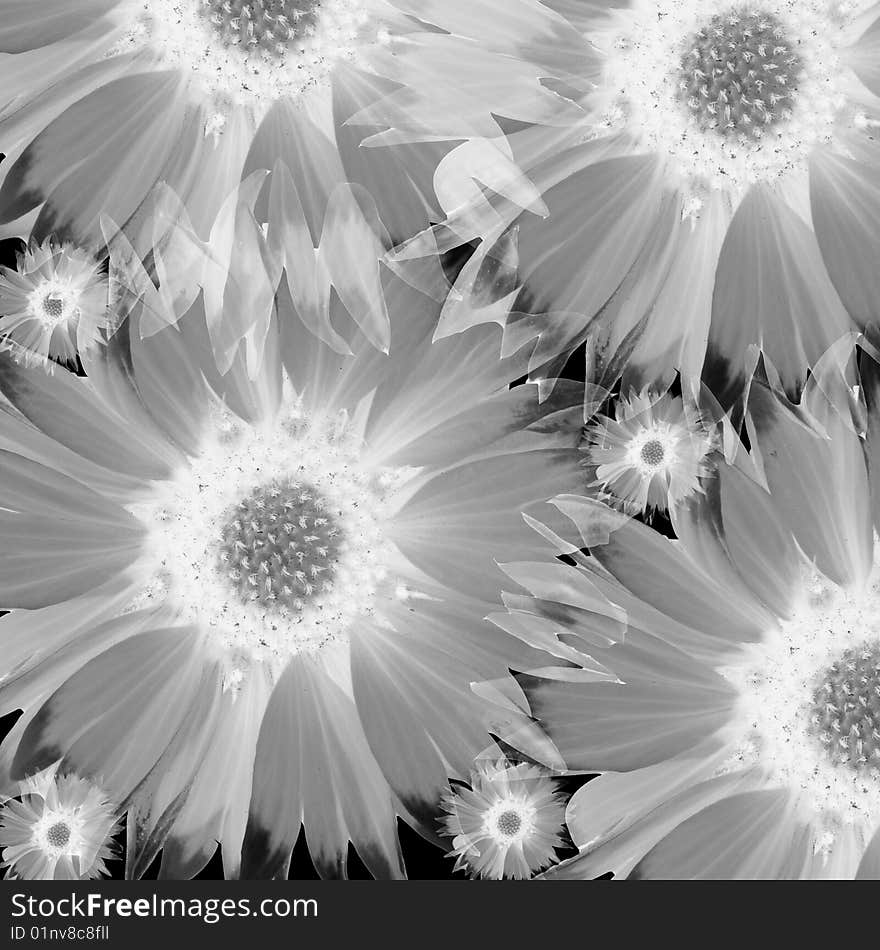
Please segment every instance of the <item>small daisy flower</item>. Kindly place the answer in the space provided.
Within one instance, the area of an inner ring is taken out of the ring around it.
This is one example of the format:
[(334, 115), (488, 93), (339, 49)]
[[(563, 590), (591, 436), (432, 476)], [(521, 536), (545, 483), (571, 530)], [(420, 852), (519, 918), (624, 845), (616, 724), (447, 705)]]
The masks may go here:
[[(460, 65), (483, 79), (484, 98), (451, 113), (467, 141), (444, 160), (440, 175), (450, 219), (423, 240), (431, 250), (482, 237), (481, 246), (457, 280), (459, 295), (494, 321), (491, 293), (500, 260), (505, 262), (503, 293), (514, 295), (508, 311), (548, 338), (548, 345), (565, 355), (590, 336), (598, 359), (614, 365), (617, 352), (626, 352), (630, 367), (659, 380), (673, 368), (696, 381), (707, 356), (721, 386), (739, 387), (752, 368), (747, 348), (757, 344), (774, 360), (787, 391), (797, 396), (808, 369), (841, 334), (876, 319), (880, 282), (875, 264), (880, 252), (880, 238), (873, 223), (880, 212), (880, 21), (874, 0), (718, 0), (626, 0), (611, 4), (510, 1), (499, 14), (507, 29), (478, 31), (478, 13), (459, 17), (452, 28), (461, 36)], [(557, 112), (536, 122), (520, 113), (516, 96), (506, 97), (505, 77), (518, 80), (528, 71), (559, 96)], [(471, 129), (484, 129), (494, 115), (530, 123), (528, 128), (505, 125), (477, 142)], [(447, 306), (440, 332), (455, 332), (464, 317), (454, 296)], [(478, 0), (470, 6), (482, 12), (499, 9), (495, 0)], [(417, 254), (418, 240), (396, 256)]]
[(469, 778), (469, 787), (453, 786), (444, 796), (441, 807), (448, 813), (441, 821), (444, 833), (453, 839), (451, 855), (456, 857), (455, 871), (467, 869), (472, 877), (495, 879), (509, 878), (527, 879), (556, 861), (555, 849), (563, 846), (564, 801), (546, 770), (527, 763), (514, 765), (504, 761), (481, 763)]
[(17, 270), (0, 267), (0, 338), (20, 345), (15, 351), (25, 359), (43, 363), (50, 360), (75, 365), (77, 355), (103, 345), (114, 328), (108, 281), (99, 263), (89, 252), (67, 243), (58, 244), (48, 241), (33, 245), (18, 256)]
[(108, 874), (106, 862), (115, 856), (117, 848), (113, 838), (117, 823), (115, 806), (102, 789), (89, 781), (72, 774), (57, 774), (53, 768), (21, 782), (20, 795), (7, 801), (0, 811), (0, 847), (7, 878), (34, 880), (78, 880), (98, 878)]
[[(746, 422), (751, 450), (719, 464), (707, 503), (682, 508), (675, 542), (617, 512), (617, 523), (596, 499), (566, 497), (556, 500), (591, 547), (572, 564), (519, 565), (512, 573), (532, 597), (511, 599), (516, 625), (531, 641), (550, 625), (562, 645), (582, 651), (581, 667), (518, 676), (531, 715), (542, 725), (569, 769), (600, 773), (570, 799), (566, 823), (581, 854), (548, 873), (550, 877), (719, 878), (880, 878), (880, 540), (876, 532), (876, 474), (865, 463), (877, 458), (878, 371), (865, 356), (859, 388), (852, 389), (853, 365), (840, 374), (824, 365), (796, 406), (757, 378), (751, 386)], [(626, 616), (625, 635), (609, 639), (606, 601)], [(595, 524), (605, 518), (605, 543), (595, 537)], [(563, 592), (564, 604), (550, 602), (549, 590)]]
[(664, 513), (692, 495), (703, 493), (703, 479), (711, 477), (713, 470), (711, 456), (717, 447), (717, 440), (696, 409), (688, 410), (680, 396), (674, 396), (667, 392), (659, 396), (647, 390), (617, 399), (614, 408), (614, 417), (602, 416), (586, 429), (586, 457), (595, 474), (592, 486), (600, 489), (602, 497), (633, 514)]
[[(402, 877), (396, 818), (431, 828), (447, 781), (467, 774), (488, 736), (481, 703), (469, 684), (541, 665), (541, 653), (496, 629), (484, 618), (500, 605), (500, 556), (513, 550), (526, 559), (548, 548), (523, 519), (582, 479), (583, 384), (561, 379), (543, 402), (535, 384), (508, 387), (525, 373), (527, 350), (499, 359), (500, 328), (477, 327), (453, 340), (432, 342), (439, 304), (386, 269), (381, 276), (391, 332), (386, 354), (352, 321), (338, 320), (342, 354), (316, 334), (283, 282), (254, 366), (244, 339), (223, 373), (214, 360), (205, 300), (220, 291), (213, 279), (161, 328), (146, 336), (138, 325), (158, 308), (183, 306), (157, 290), (148, 310), (136, 305), (110, 343), (85, 360), (86, 377), (31, 372), (1, 352), (0, 389), (13, 408), (0, 414), (0, 530), (8, 556), (0, 556), (0, 625), (3, 643), (0, 709), (25, 709), (0, 756), (16, 780), (55, 761), (77, 774), (98, 774), (115, 800), (129, 802), (130, 876), (143, 874), (162, 845), (162, 875), (189, 878), (203, 869), (220, 842), (226, 874), (251, 878), (283, 875), (303, 824), (313, 861), (323, 877), (344, 877), (351, 843), (375, 876)], [(181, 267), (169, 249), (164, 265)]]

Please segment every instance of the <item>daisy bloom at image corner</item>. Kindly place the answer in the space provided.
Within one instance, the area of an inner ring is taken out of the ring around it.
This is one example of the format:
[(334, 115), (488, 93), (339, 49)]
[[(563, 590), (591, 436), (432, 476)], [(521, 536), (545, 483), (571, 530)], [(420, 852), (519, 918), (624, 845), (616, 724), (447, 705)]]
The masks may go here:
[(16, 797), (8, 800), (0, 807), (0, 850), (7, 879), (42, 880), (76, 880), (100, 878), (108, 875), (106, 862), (116, 856), (119, 849), (113, 838), (118, 823), (115, 807), (100, 787), (72, 774), (60, 774), (51, 766), (19, 783)]
[(108, 345), (86, 360), (87, 379), (32, 371), (0, 353), (0, 386), (8, 402), (0, 406), (0, 519), (5, 543), (0, 558), (0, 605), (13, 611), (0, 620), (4, 649), (0, 702), (4, 711), (25, 710), (0, 748), (0, 789), (58, 759), (61, 769), (100, 781), (128, 816), (127, 876), (139, 877), (162, 849), (161, 875), (177, 879), (199, 873), (220, 843), (226, 875), (248, 877), (284, 875), (302, 823), (314, 864), (323, 876), (345, 876), (349, 841), (375, 876), (403, 876), (396, 815), (437, 839), (436, 814), (449, 777), (464, 777), (487, 740), (481, 702), (469, 684), (543, 666), (549, 658), (484, 620), (500, 603), (500, 556), (536, 557), (550, 547), (526, 523), (523, 513), (542, 514), (547, 499), (580, 484), (584, 384), (561, 380), (540, 404), (536, 385), (508, 386), (523, 375), (527, 352), (499, 359), (499, 328), (482, 327), (432, 345), (438, 304), (386, 271), (383, 277), (392, 330), (388, 356), (375, 348), (337, 306), (333, 313), (352, 355), (341, 356), (306, 328), (283, 284), (257, 375), (239, 353), (225, 377), (214, 366), (201, 295), (177, 324), (141, 339), (136, 308)]
[(104, 344), (115, 329), (110, 282), (99, 261), (86, 251), (69, 244), (58, 245), (48, 240), (40, 244), (33, 244), (18, 255), (17, 270), (0, 265), (0, 347), (6, 339), (18, 345), (12, 349), (25, 360), (52, 368), (52, 360), (75, 367), (78, 354)]
[[(507, 123), (451, 151), (437, 170), (437, 191), (449, 215), (446, 222), (395, 251), (398, 262), (483, 238), (448, 299), (438, 335), (460, 329), (478, 319), (494, 320), (498, 285), (486, 275), (506, 274), (505, 311), (548, 337), (548, 348), (564, 357), (589, 336), (608, 372), (666, 378), (677, 368), (686, 379), (698, 380), (706, 356), (722, 387), (738, 387), (753, 369), (747, 347), (758, 344), (773, 361), (789, 394), (795, 397), (809, 367), (841, 335), (877, 316), (880, 196), (880, 5), (859, 0), (719, 0), (631, 0), (611, 5), (562, 0), (497, 2), (478, 0), (471, 7), (495, 11), (505, 27), (479, 33), (456, 21), (463, 34), (456, 68), (481, 76), (485, 94), (479, 106), (468, 100), (451, 117), (461, 119), (461, 134), (496, 115), (530, 123), (528, 128)], [(518, 75), (526, 66), (559, 96), (558, 117), (529, 122), (504, 97), (504, 63)], [(418, 138), (415, 119), (409, 132), (388, 131), (366, 143)]]
[[(436, 141), (365, 152), (357, 147), (368, 132), (345, 124), (352, 115), (373, 104), (380, 129), (393, 119), (380, 104), (403, 81), (417, 99), (434, 93), (428, 88), (417, 89), (420, 73), (401, 69), (398, 48), (414, 42), (435, 60), (443, 54), (443, 31), (413, 16), (421, 4), (405, 0), (47, 0), (35, 6), (30, 0), (1, 0), (0, 11), (0, 150), (6, 155), (0, 170), (0, 235), (55, 237), (84, 244), (98, 237), (97, 220), (105, 213), (133, 236), (142, 226), (142, 202), (157, 182), (165, 182), (182, 197), (201, 237), (214, 220), (220, 199), (231, 191), (263, 155), (253, 149), (255, 137), (274, 150), (266, 169), (283, 157), (300, 186), (307, 216), (319, 235), (326, 196), (345, 181), (359, 184), (372, 194), (396, 243), (427, 226), (433, 199), (431, 181), (438, 159), (449, 150), (441, 130)], [(553, 97), (529, 79), (532, 99), (548, 102)], [(455, 0), (446, 7), (467, 9), (469, 0)], [(425, 113), (426, 126), (436, 118), (433, 109)], [(411, 193), (418, 201), (401, 201), (401, 193)], [(331, 225), (340, 207), (327, 210)]]
[(494, 761), (478, 761), (468, 779), (468, 785), (452, 785), (442, 799), (442, 807), (447, 814), (441, 819), (441, 830), (453, 840), (450, 856), (456, 857), (455, 871), (467, 870), (471, 877), (527, 879), (557, 860), (555, 850), (564, 846), (563, 832), (565, 813), (564, 799), (547, 769), (525, 762), (516, 764), (502, 759)]
[(598, 489), (597, 498), (632, 515), (673, 514), (677, 507), (696, 493), (704, 493), (703, 481), (713, 475), (715, 454), (723, 447), (719, 428), (725, 423), (723, 417), (716, 422), (692, 402), (668, 391), (661, 394), (649, 389), (616, 397), (613, 406), (613, 415), (598, 415), (585, 427), (583, 448), (589, 469), (593, 474), (589, 487)]
[[(588, 497), (564, 495), (553, 502), (569, 515), (589, 553), (570, 553), (575, 566), (545, 561), (503, 565), (530, 596), (504, 596), (509, 613), (491, 619), (532, 643), (558, 641), (556, 655), (581, 667), (518, 676), (520, 711), (542, 726), (568, 769), (600, 774), (574, 794), (567, 808), (568, 829), (580, 854), (547, 873), (549, 877), (592, 879), (611, 872), (618, 878), (880, 878), (880, 561), (876, 525), (880, 373), (866, 353), (858, 386), (844, 341), (821, 360), (798, 406), (755, 376), (751, 388), (746, 425), (752, 450), (718, 466), (710, 490), (679, 511), (676, 542)], [(608, 603), (616, 604), (618, 629), (609, 629)]]

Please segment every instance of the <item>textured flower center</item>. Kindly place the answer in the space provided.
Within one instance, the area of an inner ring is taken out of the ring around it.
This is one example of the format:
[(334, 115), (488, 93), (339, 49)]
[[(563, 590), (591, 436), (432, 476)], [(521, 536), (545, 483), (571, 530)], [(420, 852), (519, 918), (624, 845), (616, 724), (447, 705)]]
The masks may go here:
[(811, 723), (833, 762), (857, 771), (880, 768), (880, 641), (862, 647), (849, 649), (828, 669), (813, 696)]
[(790, 789), (812, 811), (819, 849), (829, 851), (853, 835), (865, 845), (880, 819), (880, 543), (875, 539), (874, 567), (866, 583), (844, 588), (825, 577), (811, 564), (806, 564), (788, 617), (743, 651), (740, 660), (722, 672), (740, 691), (739, 709), (733, 721), (737, 751), (730, 764), (734, 771), (753, 764), (765, 769), (777, 785)]
[(615, 5), (587, 36), (604, 55), (602, 78), (591, 101), (598, 131), (620, 130), (634, 137), (642, 150), (657, 153), (663, 160), (663, 174), (683, 198), (682, 216), (698, 219), (712, 195), (720, 191), (738, 200), (755, 182), (772, 182), (805, 169), (815, 146), (832, 144), (853, 120), (847, 71), (838, 51), (849, 44), (851, 6), (820, 0), (725, 0), (633, 0)]
[(522, 826), (522, 820), (520, 814), (513, 810), (507, 810), (498, 815), (496, 822), (496, 826), (499, 833), (505, 837), (513, 837), (518, 834)]
[(46, 832), (46, 840), (51, 847), (59, 849), (66, 847), (70, 841), (71, 833), (69, 825), (63, 821), (58, 821), (49, 827)]
[(297, 99), (311, 89), (325, 85), (338, 62), (356, 60), (384, 31), (371, 15), (369, 0), (156, 0), (150, 0), (126, 25), (125, 38), (113, 49), (116, 54), (146, 48), (162, 68), (178, 71), (189, 80), (191, 90), (204, 101), (206, 134), (221, 136), (234, 109), (242, 106), (259, 117), (279, 98)]
[(319, 593), (330, 589), (339, 552), (341, 533), (333, 517), (328, 513), (326, 501), (312, 485), (305, 481), (275, 481), (257, 489), (234, 506), (221, 530), (222, 541), (219, 552), (221, 567), (242, 600), (247, 603), (254, 601), (265, 607), (281, 606), (300, 612)]
[(720, 135), (743, 135), (756, 138), (788, 116), (803, 66), (801, 60), (793, 50), (778, 19), (769, 14), (741, 9), (713, 16), (705, 26), (690, 38), (681, 60), (680, 81), (681, 96), (701, 127), (715, 129)]
[(654, 468), (659, 467), (664, 462), (665, 456), (665, 450), (662, 442), (656, 439), (645, 442), (640, 451), (640, 457), (643, 463), (648, 466)]
[(249, 51), (263, 51), (273, 56), (282, 56), (291, 44), (314, 32), (320, 7), (320, 0), (214, 0), (200, 0), (201, 8), (224, 43), (241, 47)]
[(344, 412), (329, 415), (305, 413), (291, 393), (273, 423), (252, 427), (218, 405), (199, 451), (166, 482), (158, 483), (150, 499), (130, 509), (149, 529), (143, 560), (143, 589), (132, 605), (135, 609), (171, 598), (182, 620), (195, 625), (206, 634), (206, 645), (220, 652), (232, 687), (238, 687), (256, 663), (279, 668), (300, 653), (314, 654), (333, 644), (345, 644), (358, 617), (372, 616), (384, 600), (409, 597), (408, 590), (389, 569), (397, 553), (385, 530), (398, 504), (396, 491), (412, 477), (412, 470), (377, 467), (363, 458), (363, 438)]
[(43, 310), (47, 317), (52, 320), (59, 320), (63, 317), (65, 310), (65, 305), (64, 298), (61, 294), (53, 292), (46, 295), (43, 299)]

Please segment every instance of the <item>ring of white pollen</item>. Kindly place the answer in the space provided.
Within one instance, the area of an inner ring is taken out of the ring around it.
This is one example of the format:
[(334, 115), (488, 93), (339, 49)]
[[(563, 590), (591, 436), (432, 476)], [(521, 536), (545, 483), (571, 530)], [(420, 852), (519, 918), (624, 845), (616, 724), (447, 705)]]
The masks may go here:
[(805, 571), (802, 600), (793, 613), (759, 643), (747, 645), (739, 662), (720, 672), (739, 690), (739, 701), (733, 723), (734, 768), (755, 764), (763, 767), (773, 785), (791, 789), (808, 808), (822, 848), (832, 843), (845, 825), (854, 828), (865, 844), (880, 818), (880, 568), (875, 567), (863, 591), (842, 589), (813, 569)]
[(80, 316), (79, 293), (77, 289), (61, 279), (42, 279), (30, 294), (29, 303), (30, 312), (47, 330), (51, 331), (60, 326), (75, 325)]
[(678, 457), (676, 449), (679, 439), (688, 436), (687, 432), (677, 433), (669, 423), (655, 422), (650, 425), (639, 429), (633, 436), (627, 449), (627, 462), (644, 478), (650, 478), (659, 472), (667, 472), (675, 465)]
[(66, 856), (70, 857), (81, 854), (85, 846), (84, 824), (74, 809), (66, 808), (50, 809), (46, 807), (32, 830), (33, 842), (45, 854), (57, 859)]
[(130, 507), (149, 529), (143, 590), (131, 607), (138, 608), (170, 601), (182, 623), (198, 625), (222, 654), (234, 686), (252, 662), (283, 664), (294, 654), (315, 653), (332, 642), (347, 642), (349, 629), (358, 616), (374, 614), (377, 596), (398, 596), (399, 586), (388, 570), (397, 550), (386, 539), (382, 528), (393, 514), (395, 489), (410, 471), (366, 466), (345, 414), (312, 418), (289, 406), (279, 421), (266, 428), (254, 428), (224, 410), (198, 456), (167, 482), (157, 483), (151, 500)]
[(608, 129), (625, 128), (650, 150), (666, 158), (676, 185), (686, 191), (688, 214), (698, 210), (708, 191), (721, 189), (740, 194), (753, 182), (773, 181), (791, 169), (803, 168), (814, 145), (831, 141), (845, 99), (840, 82), (841, 66), (836, 50), (843, 24), (827, 0), (762, 0), (753, 4), (730, 0), (708, 5), (698, 0), (635, 0), (626, 8), (612, 11), (606, 24), (589, 38), (606, 56), (602, 83), (596, 99), (598, 123)]
[(297, 98), (306, 90), (325, 81), (337, 62), (355, 59), (364, 42), (388, 39), (371, 20), (368, 0), (149, 0), (129, 0), (124, 16), (124, 39), (111, 50), (115, 55), (148, 48), (162, 69), (178, 69), (201, 88), (212, 108), (205, 132), (220, 133), (231, 106), (244, 105), (261, 117), (271, 103), (283, 97)]
[(506, 797), (493, 803), (484, 815), (484, 832), (494, 839), (498, 844), (508, 846), (526, 839), (534, 830), (535, 808), (525, 801), (512, 797)]

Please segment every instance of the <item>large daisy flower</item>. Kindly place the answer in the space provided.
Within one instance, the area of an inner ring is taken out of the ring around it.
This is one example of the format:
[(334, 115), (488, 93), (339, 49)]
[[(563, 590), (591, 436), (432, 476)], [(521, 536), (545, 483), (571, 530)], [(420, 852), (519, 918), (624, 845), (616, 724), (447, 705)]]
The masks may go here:
[[(461, 45), (462, 68), (481, 72), (484, 93), (481, 130), (495, 115), (520, 121), (502, 123), (507, 137), (486, 131), (451, 154), (438, 172), (450, 217), (446, 227), (398, 252), (405, 258), (436, 239), (442, 247), (483, 236), (483, 243), (458, 282), (470, 310), (450, 300), (441, 330), (452, 332), (474, 318), (474, 305), (491, 311), (495, 297), (510, 294), (517, 312), (543, 314), (552, 349), (566, 353), (590, 334), (608, 361), (620, 353), (629, 370), (664, 378), (673, 367), (696, 379), (707, 355), (722, 384), (733, 384), (752, 370), (749, 346), (759, 345), (775, 363), (788, 390), (796, 390), (809, 366), (853, 323), (862, 326), (877, 314), (880, 194), (880, 71), (880, 6), (859, 0), (765, 0), (747, 4), (737, 0), (632, 0), (611, 4), (524, 0), (504, 4), (504, 29), (479, 34), (456, 21), (470, 41)], [(514, 74), (528, 66), (562, 102), (556, 118), (534, 123), (518, 112), (516, 99), (505, 101), (503, 79), (506, 61)], [(464, 136), (477, 122), (464, 103), (460, 132)], [(516, 164), (531, 181), (514, 186)]]
[[(824, 375), (821, 387), (810, 383), (799, 406), (755, 381), (749, 403), (752, 453), (718, 466), (712, 493), (678, 514), (676, 541), (582, 496), (556, 499), (591, 547), (568, 564), (511, 565), (508, 571), (532, 596), (516, 598), (507, 629), (556, 634), (559, 655), (572, 660), (572, 647), (582, 652), (581, 668), (518, 677), (530, 712), (543, 725), (569, 768), (601, 773), (575, 794), (568, 809), (568, 825), (581, 853), (552, 874), (592, 878), (607, 873), (638, 878), (880, 878), (880, 545), (871, 523), (876, 519), (877, 375), (873, 366), (861, 382), (867, 391), (870, 423), (864, 433), (863, 408), (843, 376)], [(607, 604), (612, 601), (626, 615), (625, 632), (609, 631)]]
[[(0, 149), (6, 155), (0, 174), (0, 218), (7, 233), (87, 242), (100, 237), (98, 222), (102, 212), (132, 232), (139, 226), (143, 201), (157, 182), (165, 182), (182, 196), (202, 237), (214, 219), (220, 200), (237, 186), (243, 172), (256, 167), (272, 168), (276, 159), (285, 160), (303, 191), (307, 217), (318, 217), (317, 238), (328, 196), (340, 182), (356, 182), (370, 190), (385, 212), (385, 224), (399, 241), (425, 225), (435, 160), (447, 147), (426, 145), (357, 153), (363, 133), (343, 125), (350, 116), (395, 88), (399, 70), (398, 45), (430, 28), (409, 16), (407, 0), (255, 0), (51, 0), (36, 7), (27, 0), (2, 0), (0, 7)], [(273, 154), (265, 165), (255, 166), (269, 147)], [(412, 191), (421, 196), (415, 204), (401, 199)], [(346, 168), (332, 150), (343, 145)]]
[(17, 796), (0, 808), (0, 847), (7, 878), (34, 880), (78, 880), (107, 876), (106, 862), (116, 854), (117, 848), (112, 838), (117, 826), (116, 808), (100, 787), (75, 775), (60, 774), (52, 767), (21, 782)]
[(177, 324), (142, 340), (135, 311), (110, 344), (85, 363), (89, 379), (30, 371), (4, 354), (2, 360), (0, 519), (5, 546), (0, 558), (3, 654), (2, 708), (25, 710), (0, 751), (0, 779), (8, 782), (52, 762), (83, 777), (97, 776), (129, 816), (128, 872), (138, 876), (163, 847), (162, 873), (173, 878), (197, 873), (220, 843), (227, 875), (283, 875), (302, 822), (315, 866), (324, 875), (344, 875), (350, 840), (374, 875), (403, 874), (396, 838), (396, 815), (436, 835), (436, 808), (450, 776), (464, 776), (488, 737), (473, 682), (540, 665), (540, 654), (485, 622), (501, 587), (497, 560), (514, 552), (529, 558), (548, 547), (523, 521), (523, 513), (579, 483), (583, 384), (561, 381), (542, 403), (534, 385), (507, 387), (524, 372), (524, 354), (498, 359), (498, 328), (482, 328), (432, 346), (437, 307), (433, 300), (386, 272), (384, 291), (392, 324), (389, 356), (377, 350), (353, 323), (341, 324), (350, 355), (339, 354), (303, 325), (282, 288), (258, 373), (251, 373), (241, 352), (224, 376), (213, 363), (201, 296)]

